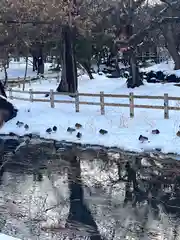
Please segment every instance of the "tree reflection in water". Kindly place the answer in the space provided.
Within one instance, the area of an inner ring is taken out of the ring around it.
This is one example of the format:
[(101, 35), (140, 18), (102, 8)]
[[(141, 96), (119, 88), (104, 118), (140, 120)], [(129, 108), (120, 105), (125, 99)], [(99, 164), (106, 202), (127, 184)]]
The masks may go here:
[(84, 195), (82, 186), (81, 173), (80, 162), (76, 156), (73, 156), (71, 160), (70, 161), (70, 165), (68, 177), (68, 183), (70, 194), (70, 198), (69, 196), (70, 202), (70, 206), (69, 213), (67, 221), (67, 225), (73, 227), (71, 228), (76, 227), (76, 223), (80, 231), (81, 227), (85, 229), (89, 233), (90, 237), (91, 240), (100, 240), (102, 239), (95, 221), (91, 213), (84, 200)]

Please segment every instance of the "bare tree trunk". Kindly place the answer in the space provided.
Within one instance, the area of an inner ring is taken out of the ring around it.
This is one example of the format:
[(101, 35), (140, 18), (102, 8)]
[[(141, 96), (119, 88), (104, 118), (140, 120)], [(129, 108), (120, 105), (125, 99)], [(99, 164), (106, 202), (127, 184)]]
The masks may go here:
[(66, 48), (65, 44), (65, 40), (63, 38), (62, 45), (61, 54), (62, 58), (61, 63), (62, 70), (61, 75), (61, 80), (59, 85), (57, 89), (58, 92), (68, 92), (68, 84), (66, 76), (66, 68), (65, 55), (66, 49), (64, 48)]
[(4, 87), (6, 87), (8, 80), (8, 75), (6, 65), (7, 64), (3, 64), (4, 72), (5, 76)]
[(23, 83), (23, 92), (25, 89), (25, 83), (27, 75), (28, 63), (28, 54), (26, 57), (26, 63), (24, 76)]
[(175, 66), (174, 68), (175, 70), (180, 69), (180, 54), (179, 54), (177, 49), (176, 47), (176, 43), (175, 39), (173, 35), (173, 31), (172, 24), (167, 24), (165, 28), (163, 28), (163, 34), (165, 39), (167, 43), (167, 48), (170, 54), (174, 61)]
[(129, 87), (135, 88), (133, 87), (138, 87), (143, 84), (141, 78), (140, 80), (139, 70), (137, 65), (136, 56), (135, 58), (135, 53), (132, 53), (130, 57), (130, 70), (132, 78), (132, 81)]
[(37, 57), (33, 56), (33, 72), (36, 71), (37, 71)]
[(57, 89), (58, 92), (64, 92), (75, 93), (77, 90), (77, 68), (76, 61), (74, 53), (74, 49), (73, 38), (72, 29), (69, 27), (71, 26), (64, 26), (63, 33), (62, 32), (63, 38), (63, 46), (62, 65), (62, 78), (60, 83)]
[(7, 98), (7, 96), (4, 89), (4, 86), (0, 80), (0, 95), (5, 96), (3, 97)]
[(81, 64), (83, 66), (86, 71), (88, 75), (91, 80), (94, 79), (94, 78), (91, 72), (90, 65), (88, 62), (82, 61)]

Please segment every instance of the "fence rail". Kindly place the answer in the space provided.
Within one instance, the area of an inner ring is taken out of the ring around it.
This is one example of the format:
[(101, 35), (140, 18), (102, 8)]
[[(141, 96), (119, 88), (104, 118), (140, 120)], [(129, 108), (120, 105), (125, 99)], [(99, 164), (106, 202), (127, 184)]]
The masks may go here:
[[(55, 92), (51, 89), (50, 91), (34, 91), (31, 89), (28, 91), (15, 90), (11, 88), (8, 89), (9, 94), (9, 98), (12, 99), (27, 101), (34, 102), (49, 102), (52, 109), (53, 107), (54, 109), (56, 103), (74, 104), (76, 112), (80, 112), (80, 105), (85, 105), (100, 106), (100, 110), (102, 115), (106, 114), (105, 113), (105, 107), (128, 107), (130, 111), (130, 117), (133, 118), (134, 116), (134, 109), (136, 108), (151, 109), (157, 109), (164, 110), (164, 117), (165, 119), (169, 119), (169, 110), (180, 110), (180, 106), (169, 106), (169, 100), (180, 101), (180, 97), (172, 97), (165, 93), (164, 96), (156, 96), (140, 95), (136, 95), (132, 92), (128, 94), (130, 95), (124, 94), (108, 94), (103, 92), (97, 93), (81, 93), (77, 92), (74, 94), (65, 92), (59, 93), (61, 92)], [(136, 104), (134, 103), (134, 99), (144, 99), (159, 100), (163, 100), (164, 104), (162, 105), (150, 105)], [(129, 99), (129, 103), (110, 103), (105, 101), (105, 98), (127, 98)], [(80, 99), (78, 98), (82, 96), (87, 97), (97, 97), (99, 98), (99, 102), (87, 101), (80, 101)], [(58, 100), (53, 97), (57, 96), (61, 96), (59, 95), (70, 96), (74, 97), (74, 100)], [(13, 96), (13, 93), (16, 93), (29, 94), (29, 98)], [(44, 95), (48, 94), (49, 95), (49, 99), (34, 98), (35, 93), (37, 95)]]
[[(37, 81), (41, 81), (39, 82), (43, 81), (43, 77), (41, 80), (41, 78), (37, 79), (39, 78), (36, 79), (36, 76), (27, 76), (24, 81), (24, 77), (18, 77), (12, 78), (8, 78), (7, 84), (9, 84), (7, 85), (11, 87), (18, 86), (20, 89), (20, 85), (24, 83), (25, 80), (25, 83), (29, 83), (30, 86), (32, 82)], [(53, 78), (57, 79), (57, 84), (60, 80), (59, 81), (60, 77), (58, 73), (46, 73), (44, 77), (44, 79), (48, 80)], [(0, 81), (4, 81), (4, 79), (1, 79)]]

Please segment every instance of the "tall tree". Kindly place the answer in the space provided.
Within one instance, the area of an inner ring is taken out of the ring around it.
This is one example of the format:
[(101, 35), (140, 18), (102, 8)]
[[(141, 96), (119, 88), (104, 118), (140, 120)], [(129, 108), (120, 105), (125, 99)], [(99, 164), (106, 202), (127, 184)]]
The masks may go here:
[(58, 92), (64, 92), (75, 93), (77, 90), (77, 68), (75, 55), (74, 46), (74, 42), (73, 29), (69, 25), (65, 25), (63, 28), (62, 33), (62, 74), (61, 81), (57, 89)]

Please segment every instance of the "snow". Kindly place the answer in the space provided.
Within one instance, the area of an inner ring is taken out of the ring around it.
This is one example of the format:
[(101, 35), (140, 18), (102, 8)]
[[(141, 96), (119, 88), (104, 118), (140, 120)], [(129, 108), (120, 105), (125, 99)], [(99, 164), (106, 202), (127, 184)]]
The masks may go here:
[[(9, 79), (13, 78), (24, 77), (24, 74), (26, 65), (25, 58), (20, 58), (20, 61), (18, 62), (14, 62), (12, 59), (9, 64), (9, 68), (7, 69), (8, 77)], [(32, 58), (29, 58), (28, 61), (27, 78), (28, 76), (32, 76), (32, 77), (37, 75), (34, 71), (33, 73), (32, 64)], [(0, 73), (0, 79), (3, 79), (4, 77), (4, 73), (2, 70)], [(45, 70), (48, 70), (49, 66), (53, 64), (46, 64), (45, 66)]]
[(166, 74), (174, 74), (178, 77), (180, 77), (180, 70), (173, 70), (174, 68), (174, 62), (172, 61), (167, 61), (169, 62), (164, 62), (157, 64), (154, 65), (146, 68), (141, 68), (141, 71), (144, 71), (148, 72), (152, 71), (156, 72), (158, 71), (162, 71)]
[[(50, 103), (36, 102), (32, 103), (20, 100), (12, 100), (11, 102), (19, 109), (18, 116), (4, 125), (0, 130), (0, 133), (6, 133), (13, 132), (20, 135), (23, 135), (29, 132), (40, 134), (41, 137), (59, 140), (65, 140), (71, 142), (102, 145), (110, 147), (118, 147), (122, 149), (140, 152), (160, 148), (165, 153), (171, 152), (180, 153), (180, 140), (175, 133), (179, 130), (180, 120), (180, 111), (170, 111), (170, 119), (164, 119), (164, 114), (163, 110), (147, 109), (135, 109), (135, 116), (131, 119), (129, 116), (129, 108), (109, 107), (105, 107), (105, 116), (100, 115), (100, 106), (80, 105), (80, 112), (76, 113), (74, 104), (69, 104), (55, 103), (55, 109), (50, 107)], [(98, 93), (103, 90), (105, 93), (120, 94), (129, 94), (131, 91), (138, 95), (153, 95), (162, 96), (167, 93), (171, 96), (179, 96), (180, 88), (171, 83), (167, 84), (153, 84), (145, 83), (144, 86), (134, 89), (127, 89), (125, 79), (109, 79), (103, 75), (101, 76), (94, 74), (95, 79), (91, 80), (85, 75), (79, 77), (79, 92), (86, 93)], [(55, 79), (50, 82), (46, 80), (34, 83), (30, 86), (26, 84), (26, 90), (31, 89), (39, 91), (48, 91), (52, 89), (56, 90), (57, 86)], [(82, 137), (80, 140), (76, 138), (76, 133), (70, 134), (66, 131), (68, 127), (73, 127), (77, 123), (83, 124), (82, 133)], [(134, 99), (136, 104), (159, 105), (163, 106), (163, 100)], [(128, 99), (105, 98), (105, 102), (120, 103), (129, 103)], [(80, 101), (84, 101), (99, 102), (99, 97), (80, 97)], [(27, 131), (22, 127), (20, 128), (15, 125), (18, 120), (23, 122), (29, 125), (29, 130)], [(47, 134), (46, 129), (55, 125), (58, 127), (57, 133)], [(138, 139), (140, 134), (149, 138), (149, 142), (140, 143)], [(55, 99), (73, 100), (68, 96), (55, 96)], [(103, 136), (98, 133), (101, 128), (106, 129), (109, 133)], [(179, 106), (180, 104), (178, 101), (169, 101), (169, 106)], [(13, 93), (14, 96), (29, 97), (27, 93)], [(152, 129), (159, 129), (160, 135), (151, 135)], [(167, 64), (163, 63), (165, 70), (172, 68)], [(35, 95), (34, 98), (44, 98), (44, 95)], [(24, 72), (24, 66), (17, 71)], [(153, 69), (157, 69), (156, 65)]]
[[(18, 239), (4, 234), (0, 234), (0, 240), (18, 240)], [(19, 238), (19, 240), (20, 240), (20, 239)]]

